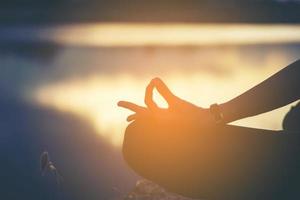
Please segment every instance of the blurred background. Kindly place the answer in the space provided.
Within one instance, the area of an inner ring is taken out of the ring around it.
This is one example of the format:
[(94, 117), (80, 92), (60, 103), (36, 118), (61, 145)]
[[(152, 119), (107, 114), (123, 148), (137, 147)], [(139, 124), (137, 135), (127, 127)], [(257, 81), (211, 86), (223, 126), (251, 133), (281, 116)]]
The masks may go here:
[[(123, 1), (69, 0), (32, 0), (22, 1), (1, 1), (0, 12), (0, 156), (1, 160), (0, 175), (0, 199), (122, 199), (134, 186), (139, 177), (128, 168), (122, 157), (121, 149), (124, 130), (127, 126), (126, 117), (130, 112), (116, 107), (117, 100), (129, 100), (143, 105), (144, 88), (153, 77), (161, 77), (170, 87), (175, 94), (205, 108), (213, 103), (223, 103), (257, 84), (299, 58), (300, 52), (300, 0), (198, 0)], [(272, 112), (239, 121), (233, 124), (251, 127), (280, 130), (282, 119), (291, 106), (289, 105)], [(51, 174), (41, 176), (39, 161), (42, 151), (48, 151), (51, 159), (64, 178), (63, 186), (57, 186), (55, 179)], [(166, 106), (162, 99), (156, 94), (157, 100), (161, 106)]]

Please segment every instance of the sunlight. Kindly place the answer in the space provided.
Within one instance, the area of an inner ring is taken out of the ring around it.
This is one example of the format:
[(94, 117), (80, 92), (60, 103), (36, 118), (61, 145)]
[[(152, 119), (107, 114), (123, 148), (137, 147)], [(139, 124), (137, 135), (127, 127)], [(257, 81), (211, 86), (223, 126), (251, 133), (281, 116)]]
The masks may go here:
[(300, 42), (300, 25), (284, 25), (230, 24), (164, 24), (160, 24), (118, 23), (99, 23), (97, 24), (91, 24), (69, 25), (59, 26), (52, 30), (47, 30), (44, 35), (48, 36), (52, 40), (58, 43), (76, 46), (156, 46), (169, 46), (190, 45), (194, 46), (205, 45), (220, 45), (255, 44), (263, 43), (265, 44), (286, 43), (291, 43)]
[[(117, 107), (118, 100), (128, 100), (143, 105), (144, 90), (149, 80), (137, 79), (127, 75), (115, 75), (113, 76), (92, 76), (81, 79), (69, 80), (40, 87), (35, 94), (35, 98), (38, 103), (58, 109), (62, 111), (72, 112), (88, 118), (92, 123), (99, 133), (113, 144), (119, 147), (122, 143), (124, 130), (127, 124), (125, 120), (130, 111)], [(260, 82), (266, 77), (271, 74), (270, 69), (260, 70), (255, 69), (241, 70), (237, 68), (233, 76), (226, 78), (219, 78), (212, 76), (198, 73), (188, 74), (172, 74), (164, 79), (169, 86), (177, 95), (203, 107), (207, 107), (213, 102), (223, 102), (250, 88), (256, 83)], [(281, 129), (281, 121), (288, 108), (288, 106), (277, 111), (254, 118), (250, 118), (237, 123), (245, 126), (249, 126), (261, 128), (277, 129)], [(164, 105), (163, 101), (157, 97), (158, 105)], [(232, 88), (232, 83), (238, 83), (239, 87)]]
[[(62, 111), (71, 112), (88, 118), (100, 134), (116, 146), (120, 146), (123, 138), (123, 133), (127, 124), (126, 117), (131, 112), (117, 107), (117, 101), (122, 100), (129, 100), (143, 105), (144, 90), (150, 79), (157, 75), (161, 76), (175, 93), (179, 96), (201, 106), (206, 107), (213, 103), (222, 103), (242, 93), (276, 72), (290, 62), (291, 56), (284, 50), (276, 48), (269, 52), (258, 48), (258, 52), (248, 51), (239, 51), (238, 45), (252, 44), (266, 44), (295, 43), (300, 42), (300, 25), (263, 25), (229, 24), (147, 24), (125, 23), (100, 23), (96, 24), (62, 25), (45, 30), (41, 37), (65, 46), (64, 50), (56, 58), (55, 63), (58, 69), (65, 69), (67, 64), (68, 68), (81, 69), (85, 67), (100, 72), (104, 69), (104, 74), (96, 73), (72, 79), (64, 79), (57, 82), (41, 85), (34, 93), (34, 99), (40, 104), (58, 109)], [(235, 124), (260, 128), (280, 129), (282, 118), (290, 106), (286, 106), (273, 112), (235, 122)], [(185, 45), (198, 46), (192, 50), (177, 48), (173, 51), (163, 51), (159, 46), (183, 46)], [(126, 49), (117, 47), (142, 47), (148, 45), (155, 45), (157, 51), (147, 51), (143, 48)], [(212, 45), (229, 45), (237, 45), (230, 48), (217, 48)], [(161, 106), (166, 106), (161, 98), (154, 96)], [(85, 51), (90, 47), (101, 47), (92, 49), (92, 51)], [(201, 46), (206, 45), (211, 47), (204, 50)], [(105, 47), (111, 47), (108, 52), (104, 52)], [(191, 68), (185, 69), (186, 65)]]
[(124, 123), (122, 127), (120, 122), (124, 120), (126, 114), (125, 110), (118, 109), (117, 104), (121, 97), (123, 98), (129, 97), (134, 101), (139, 99), (137, 95), (139, 94), (138, 89), (135, 83), (126, 77), (119, 77), (119, 79), (111, 79), (107, 77), (93, 77), (83, 80), (73, 80), (61, 83), (59, 83), (43, 87), (38, 90), (36, 94), (37, 101), (42, 104), (54, 107), (59, 110), (63, 111), (72, 112), (76, 114), (79, 114), (90, 119), (97, 130), (114, 144), (120, 144), (122, 139), (120, 133), (123, 131)]

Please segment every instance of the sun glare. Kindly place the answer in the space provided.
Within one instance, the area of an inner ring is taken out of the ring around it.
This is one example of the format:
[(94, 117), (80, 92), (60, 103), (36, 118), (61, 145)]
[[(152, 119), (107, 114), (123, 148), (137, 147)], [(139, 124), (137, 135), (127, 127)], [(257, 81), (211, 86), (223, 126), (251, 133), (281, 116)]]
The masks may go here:
[[(59, 83), (47, 85), (39, 88), (35, 94), (35, 98), (38, 103), (55, 108), (62, 111), (71, 112), (85, 117), (89, 119), (100, 134), (114, 145), (118, 146), (122, 145), (123, 135), (126, 125), (126, 117), (131, 112), (118, 107), (116, 103), (120, 100), (129, 100), (143, 106), (144, 90), (149, 80), (143, 80), (128, 76), (119, 76), (94, 76), (76, 80), (67, 80)], [(227, 79), (222, 79), (207, 75), (199, 74), (187, 74), (183, 77), (182, 74), (173, 75), (164, 78), (171, 88), (177, 95), (186, 99), (198, 105), (206, 107), (212, 102), (223, 102), (233, 97), (264, 79), (267, 75), (269, 71), (260, 71), (260, 73), (251, 70), (247, 71), (237, 71), (234, 76)], [(252, 126), (260, 128), (280, 129), (282, 117), (288, 108), (287, 107), (270, 114), (266, 114), (263, 116), (241, 121), (237, 123), (246, 126)], [(155, 98), (160, 106), (166, 106), (161, 98), (159, 100), (157, 93)], [(232, 88), (232, 83), (238, 83), (239, 87)]]

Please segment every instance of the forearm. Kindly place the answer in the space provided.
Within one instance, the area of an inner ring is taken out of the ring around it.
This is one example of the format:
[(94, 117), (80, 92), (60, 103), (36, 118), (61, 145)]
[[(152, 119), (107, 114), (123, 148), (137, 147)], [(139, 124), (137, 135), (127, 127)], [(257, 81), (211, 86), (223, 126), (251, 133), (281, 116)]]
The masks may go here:
[(261, 83), (237, 97), (225, 103), (220, 105), (222, 111), (224, 115), (224, 119), (226, 123), (234, 121), (240, 119), (248, 117), (257, 115), (284, 106), (297, 100), (300, 98), (300, 59), (275, 74)]

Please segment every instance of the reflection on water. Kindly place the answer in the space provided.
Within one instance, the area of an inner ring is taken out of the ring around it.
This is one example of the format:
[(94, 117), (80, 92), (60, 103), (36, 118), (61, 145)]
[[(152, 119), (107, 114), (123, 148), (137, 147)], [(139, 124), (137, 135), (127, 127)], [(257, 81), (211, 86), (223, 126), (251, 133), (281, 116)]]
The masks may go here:
[[(0, 75), (3, 85), (19, 84), (22, 91), (30, 91), (35, 101), (43, 105), (78, 114), (89, 118), (99, 132), (118, 147), (122, 141), (126, 115), (130, 113), (115, 106), (118, 100), (129, 100), (142, 104), (145, 87), (152, 77), (158, 76), (165, 80), (170, 87), (177, 95), (198, 105), (206, 107), (215, 102), (222, 103), (240, 94), (279, 70), (299, 57), (300, 25), (258, 25), (228, 24), (219, 25), (183, 24), (82, 24), (80, 25), (67, 25), (56, 27), (43, 27), (6, 29), (1, 41), (8, 39), (18, 43), (18, 38), (22, 41), (35, 41), (59, 44), (59, 50), (51, 58), (51, 62), (42, 63), (17, 57), (8, 56), (0, 60), (8, 73), (19, 73), (20, 66), (27, 66), (23, 69), (27, 75), (19, 74), (20, 79), (12, 81), (11, 76)], [(243, 120), (236, 123), (241, 125), (274, 129), (280, 129), (283, 116), (289, 107), (284, 108), (253, 118)]]
[(220, 24), (174, 23), (92, 23), (86, 23), (84, 24), (58, 25), (19, 27), (12, 26), (6, 27), (0, 27), (0, 40), (5, 42), (9, 41), (34, 42), (38, 41), (49, 42), (53, 42), (60, 45), (83, 46), (91, 46), (116, 47), (125, 46), (129, 47), (136, 46), (195, 46), (220, 45), (258, 44), (273, 44), (296, 43), (300, 43), (300, 25), (294, 24), (289, 25), (287, 24)]
[[(154, 76), (145, 69), (145, 76), (137, 76), (129, 73), (98, 74), (70, 79), (66, 79), (39, 87), (35, 93), (36, 100), (41, 104), (54, 107), (61, 110), (73, 112), (89, 118), (93, 123), (99, 132), (116, 145), (120, 145), (123, 137), (123, 132), (126, 126), (125, 118), (130, 113), (117, 107), (116, 104), (119, 100), (129, 100), (143, 105), (143, 97), (145, 88), (151, 77)], [(200, 67), (206, 63), (181, 63), (181, 65), (196, 65), (190, 70), (186, 71), (179, 68), (169, 73), (163, 73), (162, 77), (170, 87), (177, 95), (190, 101), (198, 105), (206, 107), (215, 102), (222, 103), (236, 96), (242, 92), (252, 87), (277, 71), (288, 63), (284, 58), (274, 57), (269, 55), (269, 59), (264, 59), (258, 62), (262, 67), (254, 67), (246, 66), (250, 63), (245, 62), (235, 54), (231, 55), (228, 51), (226, 54), (212, 56), (211, 59), (215, 59), (219, 57), (221, 66), (219, 66), (229, 73), (221, 74), (209, 70), (202, 71)], [(238, 124), (256, 127), (274, 129), (281, 129), (281, 120), (288, 107), (285, 107), (274, 112), (265, 114), (261, 116), (240, 121)], [(164, 102), (156, 96), (162, 107)], [(190, 57), (192, 55), (180, 55)]]
[(165, 46), (192, 45), (194, 46), (205, 45), (252, 44), (263, 43), (267, 44), (294, 42), (300, 42), (300, 26), (294, 25), (264, 25), (242, 24), (205, 24), (154, 24), (124, 23), (103, 23), (101, 24), (69, 25), (59, 27), (52, 31), (51, 39), (58, 43), (62, 43), (71, 45), (98, 46), (146, 46), (144, 45)]

